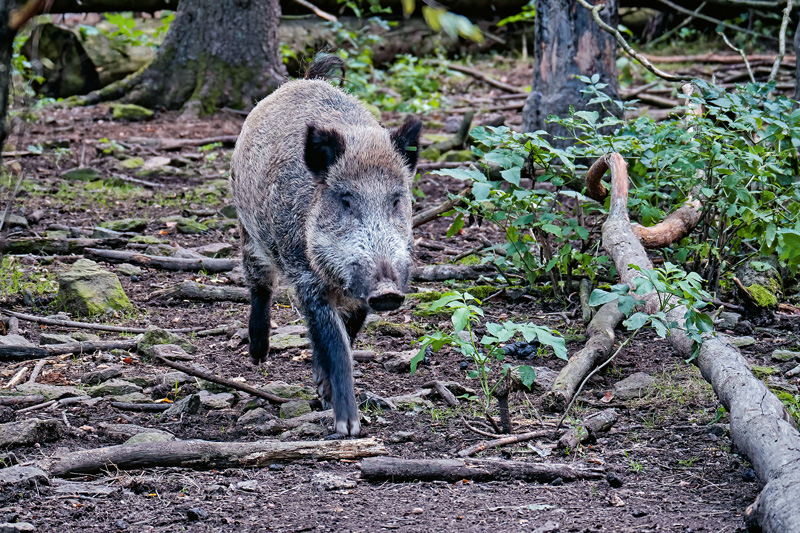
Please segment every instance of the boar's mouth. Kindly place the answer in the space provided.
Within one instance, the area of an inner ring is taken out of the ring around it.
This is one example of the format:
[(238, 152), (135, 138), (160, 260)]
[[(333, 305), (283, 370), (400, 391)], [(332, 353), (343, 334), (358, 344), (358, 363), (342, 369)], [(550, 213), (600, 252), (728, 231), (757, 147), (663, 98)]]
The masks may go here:
[(406, 296), (398, 289), (394, 283), (382, 282), (371, 292), (367, 298), (367, 303), (373, 310), (378, 312), (395, 310), (401, 306)]

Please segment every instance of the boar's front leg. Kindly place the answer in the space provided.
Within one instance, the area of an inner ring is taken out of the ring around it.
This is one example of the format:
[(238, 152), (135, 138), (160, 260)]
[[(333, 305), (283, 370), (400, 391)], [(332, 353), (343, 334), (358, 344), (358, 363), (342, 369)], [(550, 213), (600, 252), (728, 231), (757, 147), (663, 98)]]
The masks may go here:
[(273, 266), (270, 261), (262, 257), (254, 250), (252, 242), (246, 232), (241, 228), (243, 239), (243, 266), (250, 290), (251, 309), (249, 321), (249, 353), (252, 363), (258, 364), (264, 361), (269, 350), (269, 342), (271, 322), (270, 312), (273, 288), (276, 276)]
[(368, 307), (359, 307), (352, 311), (342, 313), (342, 319), (344, 323), (346, 331), (350, 341), (350, 345), (353, 346), (356, 337), (363, 325), (368, 313)]
[(298, 293), (305, 316), (313, 350), (312, 362), (315, 382), (320, 396), (324, 401), (332, 403), (335, 417), (335, 432), (345, 435), (356, 436), (360, 433), (359, 415), (355, 399), (352, 360), (349, 338), (345, 325), (339, 313), (330, 303), (323, 291), (308, 290), (298, 287)]

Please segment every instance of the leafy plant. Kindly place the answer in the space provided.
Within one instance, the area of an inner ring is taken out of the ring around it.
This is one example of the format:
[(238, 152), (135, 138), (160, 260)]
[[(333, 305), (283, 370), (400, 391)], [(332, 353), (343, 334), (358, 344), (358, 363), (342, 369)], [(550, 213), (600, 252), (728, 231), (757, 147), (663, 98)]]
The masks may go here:
[(537, 340), (542, 344), (551, 346), (558, 357), (567, 360), (565, 344), (563, 339), (554, 335), (549, 329), (532, 323), (522, 324), (506, 321), (501, 324), (489, 322), (485, 325), (487, 333), (478, 342), (474, 333), (474, 326), (479, 325), (484, 313), (479, 300), (467, 292), (452, 292), (446, 294), (431, 304), (430, 310), (434, 312), (445, 309), (452, 312), (453, 335), (438, 331), (424, 336), (416, 342), (420, 344), (420, 349), (411, 362), (411, 373), (415, 372), (418, 364), (423, 360), (428, 349), (436, 351), (447, 345), (452, 346), (463, 355), (472, 360), (477, 369), (468, 371), (468, 377), (478, 380), (483, 396), (479, 401), (484, 410), (488, 410), (494, 391), (503, 378), (492, 384), (490, 380), (493, 364), (502, 363), (500, 375), (505, 378), (510, 370), (517, 371), (525, 387), (530, 387), (535, 378), (535, 372), (531, 366), (503, 363), (506, 354), (502, 345), (519, 335), (528, 343)]

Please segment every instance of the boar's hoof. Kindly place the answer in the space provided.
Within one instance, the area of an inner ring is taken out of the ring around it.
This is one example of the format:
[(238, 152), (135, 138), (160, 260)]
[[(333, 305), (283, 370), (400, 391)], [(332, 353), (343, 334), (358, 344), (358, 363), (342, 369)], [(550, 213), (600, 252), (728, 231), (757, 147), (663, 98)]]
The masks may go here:
[(345, 420), (336, 419), (335, 424), (335, 429), (336, 433), (347, 436), (355, 437), (359, 435), (361, 430), (358, 418), (358, 414), (356, 413), (353, 418), (349, 418)]
[(390, 311), (399, 308), (404, 301), (405, 295), (394, 288), (384, 288), (379, 286), (377, 290), (371, 293), (367, 298), (368, 304), (374, 311)]
[(269, 350), (269, 338), (265, 341), (257, 339), (250, 339), (249, 346), (249, 354), (252, 364), (258, 365), (265, 361), (267, 355)]

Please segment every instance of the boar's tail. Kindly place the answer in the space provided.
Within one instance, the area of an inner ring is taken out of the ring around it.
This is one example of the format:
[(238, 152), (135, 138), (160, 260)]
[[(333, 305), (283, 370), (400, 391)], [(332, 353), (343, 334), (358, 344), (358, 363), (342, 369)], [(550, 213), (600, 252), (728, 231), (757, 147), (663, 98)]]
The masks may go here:
[(340, 81), (340, 86), (344, 81), (345, 73), (346, 69), (344, 60), (337, 56), (326, 52), (318, 52), (306, 68), (305, 79), (321, 79), (325, 80), (338, 78)]

